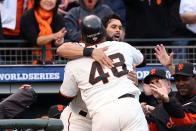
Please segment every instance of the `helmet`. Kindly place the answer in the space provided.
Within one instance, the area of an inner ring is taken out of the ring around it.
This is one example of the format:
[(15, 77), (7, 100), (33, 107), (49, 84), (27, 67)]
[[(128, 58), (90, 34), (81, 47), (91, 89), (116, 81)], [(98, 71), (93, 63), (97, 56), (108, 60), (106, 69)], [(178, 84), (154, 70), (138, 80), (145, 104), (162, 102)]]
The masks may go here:
[(82, 39), (85, 43), (86, 44), (92, 45), (96, 44), (102, 40), (105, 36), (105, 29), (100, 18), (94, 15), (88, 15), (90, 16), (86, 16), (83, 20), (81, 24), (81, 29)]

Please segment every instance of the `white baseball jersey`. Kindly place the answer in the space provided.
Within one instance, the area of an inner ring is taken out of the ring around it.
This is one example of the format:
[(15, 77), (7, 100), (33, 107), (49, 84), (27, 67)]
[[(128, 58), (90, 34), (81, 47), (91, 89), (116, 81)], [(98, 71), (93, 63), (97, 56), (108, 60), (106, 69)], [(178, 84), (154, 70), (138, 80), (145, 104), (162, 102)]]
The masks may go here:
[(87, 110), (86, 106), (81, 97), (81, 93), (79, 91), (77, 95), (70, 103), (69, 106), (72, 110), (73, 112), (77, 113), (81, 112), (79, 111), (82, 110), (86, 112), (87, 112)]
[[(65, 128), (61, 131), (92, 131), (92, 123), (90, 118), (89, 117), (88, 111), (85, 104), (82, 99), (81, 97), (81, 93), (79, 91), (76, 97), (74, 97), (74, 98), (70, 103), (64, 110), (61, 114), (60, 119), (62, 120), (64, 127)], [(83, 47), (85, 47), (85, 44), (83, 43), (73, 43), (79, 45)], [(79, 113), (82, 111), (88, 114), (84, 116), (83, 116)], [(63, 83), (62, 85), (63, 86), (67, 86), (63, 84), (67, 84), (68, 83)]]
[(79, 91), (78, 94), (70, 103), (69, 106), (66, 107), (61, 114), (60, 119), (62, 120), (64, 127), (65, 128), (61, 131), (92, 131), (92, 124), (91, 119), (90, 119), (88, 114), (85, 116), (80, 115), (80, 113), (78, 112), (82, 111), (88, 113), (86, 106), (81, 97), (81, 93)]
[(102, 43), (95, 46), (94, 47), (100, 48), (108, 46), (108, 50), (104, 52), (112, 59), (114, 63), (114, 67), (112, 69), (106, 68), (103, 69), (98, 63), (91, 58), (85, 57), (73, 60), (67, 63), (65, 69), (64, 80), (62, 85), (59, 91), (66, 96), (72, 97), (76, 95), (80, 89), (82, 97), (86, 105), (90, 115), (92, 117), (96, 110), (102, 106), (110, 102), (127, 93), (139, 95), (141, 91), (134, 85), (132, 81), (127, 78), (127, 74), (129, 70), (132, 70), (132, 65), (134, 64), (139, 65), (143, 60), (143, 56), (140, 51), (128, 44), (123, 42), (109, 41)]
[[(180, 7), (180, 14), (189, 13), (187, 12), (191, 13), (196, 14), (196, 0), (181, 0)], [(196, 23), (194, 24), (186, 24), (187, 28), (193, 32), (196, 33)]]

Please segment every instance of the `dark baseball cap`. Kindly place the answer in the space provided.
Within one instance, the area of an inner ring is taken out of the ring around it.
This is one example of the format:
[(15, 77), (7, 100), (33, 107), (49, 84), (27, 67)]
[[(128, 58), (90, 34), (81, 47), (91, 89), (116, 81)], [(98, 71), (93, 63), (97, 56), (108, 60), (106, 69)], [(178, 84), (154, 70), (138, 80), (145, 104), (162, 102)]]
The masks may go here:
[(181, 63), (176, 65), (175, 66), (175, 74), (172, 76), (175, 77), (180, 75), (183, 76), (191, 76), (189, 77), (194, 76), (196, 75), (196, 67), (191, 63)]
[(60, 116), (65, 107), (66, 106), (62, 105), (58, 104), (60, 105), (54, 105), (49, 108), (48, 115), (49, 118), (58, 118), (56, 119), (60, 118)]
[(150, 70), (149, 75), (148, 75), (144, 78), (144, 82), (145, 84), (149, 84), (152, 77), (157, 77), (163, 79), (167, 79), (166, 75), (166, 71), (163, 69), (158, 69), (154, 68)]

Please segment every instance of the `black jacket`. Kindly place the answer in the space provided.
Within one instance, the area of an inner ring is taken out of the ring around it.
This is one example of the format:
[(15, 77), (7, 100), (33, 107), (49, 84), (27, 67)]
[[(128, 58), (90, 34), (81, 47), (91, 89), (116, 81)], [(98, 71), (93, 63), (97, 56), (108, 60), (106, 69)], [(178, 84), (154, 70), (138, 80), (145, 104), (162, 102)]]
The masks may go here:
[[(170, 99), (169, 103), (164, 103), (164, 107), (169, 115), (170, 115), (170, 119), (173, 121), (173, 125), (183, 126), (184, 125), (191, 125), (195, 123), (196, 123), (196, 95), (194, 94), (193, 96), (189, 98), (189, 100), (188, 101), (186, 97), (186, 101), (182, 99), (185, 99), (181, 96), (176, 97), (178, 98), (177, 100), (175, 97), (171, 98)], [(178, 100), (180, 99), (181, 101)]]
[(36, 101), (37, 96), (34, 90), (32, 88), (30, 89), (19, 89), (21, 90), (11, 95), (1, 102), (0, 103), (0, 119), (10, 119), (14, 118), (19, 114), (22, 112), (29, 106), (34, 102)]
[[(27, 11), (22, 15), (21, 20), (20, 26), (21, 32), (21, 36), (25, 39), (31, 44), (29, 45), (23, 45), (28, 47), (37, 46), (36, 42), (39, 35), (40, 30), (34, 14), (34, 10), (32, 9), (31, 9)], [(59, 15), (61, 14), (57, 14), (53, 16), (53, 20), (52, 21), (51, 26), (53, 33), (56, 33), (57, 32), (64, 27), (64, 21), (63, 16)]]
[[(150, 115), (146, 117), (150, 128), (150, 131), (182, 131), (192, 131), (191, 128), (192, 125), (179, 125), (174, 124), (171, 120), (171, 117), (180, 113), (177, 109), (179, 107), (175, 107), (176, 105), (177, 104), (173, 103), (173, 99), (169, 105), (169, 103), (166, 105), (165, 103), (163, 104), (158, 105), (155, 109)], [(176, 101), (175, 95), (176, 96), (175, 94), (169, 95), (171, 99), (174, 98), (175, 98)], [(178, 103), (180, 106), (184, 103)], [(183, 111), (180, 108), (178, 109), (181, 111)], [(165, 107), (167, 106), (167, 108)], [(171, 112), (168, 112), (169, 111)]]

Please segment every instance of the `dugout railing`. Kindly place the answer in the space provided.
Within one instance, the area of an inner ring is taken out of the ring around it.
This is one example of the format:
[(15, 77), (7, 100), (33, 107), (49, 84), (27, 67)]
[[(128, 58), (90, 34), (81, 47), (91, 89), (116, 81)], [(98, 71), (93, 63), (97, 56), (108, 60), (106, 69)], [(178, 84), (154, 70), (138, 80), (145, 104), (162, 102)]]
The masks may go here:
[[(0, 94), (8, 94), (16, 92), (18, 88), (22, 84), (26, 83), (30, 83), (38, 93), (42, 93), (46, 94), (51, 93), (59, 93), (59, 88), (63, 80), (64, 72), (64, 65), (66, 65), (67, 61), (66, 59), (60, 57), (55, 53), (56, 49), (54, 47), (53, 49), (55, 56), (54, 64), (46, 65), (32, 65), (32, 61), (35, 57), (30, 53), (38, 48), (30, 48), (18, 47), (10, 48), (6, 47), (1, 47), (0, 50)], [(146, 67), (137, 69), (137, 73), (138, 79), (142, 81), (149, 72), (151, 68), (162, 67), (159, 62), (156, 58), (154, 54), (154, 46), (147, 46), (146, 43), (153, 42), (154, 45), (162, 43), (167, 46), (165, 47), (169, 52), (174, 51), (175, 53), (174, 58), (174, 62), (177, 63), (187, 61), (191, 62), (196, 64), (196, 39), (181, 38), (179, 39), (126, 39), (126, 43), (127, 42), (141, 50), (145, 57), (148, 65)], [(173, 41), (190, 41), (193, 43), (188, 46), (172, 46), (167, 43)], [(10, 44), (24, 44), (27, 42), (24, 40), (0, 40), (0, 44), (8, 44), (10, 47)], [(168, 79), (172, 79), (168, 71)], [(42, 59), (44, 56), (40, 56), (36, 59)]]
[(0, 120), (0, 130), (3, 131), (33, 131), (61, 131), (63, 128), (63, 124), (61, 120), (59, 119), (54, 119), (50, 118), (52, 119), (4, 119)]
[[(151, 65), (152, 64), (159, 64), (159, 62), (156, 58), (154, 54), (154, 49), (156, 44), (158, 44), (163, 43), (168, 51), (169, 52), (174, 52), (174, 62), (179, 63), (177, 62), (182, 62), (186, 61), (194, 63), (196, 63), (196, 38), (175, 38), (171, 39), (170, 38), (166, 39), (126, 39), (124, 40), (137, 48), (141, 50), (146, 59), (146, 62)], [(44, 61), (46, 56), (45, 51), (42, 47), (38, 48), (34, 48), (30, 47), (26, 48), (27, 47), (2, 47), (4, 48), (0, 48), (0, 64), (3, 65), (32, 65), (32, 61), (35, 59), (40, 59)], [(56, 48), (51, 49), (54, 53), (54, 59), (53, 64), (56, 65), (62, 64), (66, 64), (66, 59), (60, 57), (54, 52), (56, 52)], [(0, 40), (0, 43), (11, 45), (17, 45), (26, 43), (26, 41), (24, 40)], [(191, 45), (187, 46), (181, 46), (179, 45), (173, 46), (172, 42), (176, 42), (179, 41), (191, 41)], [(39, 50), (43, 52), (43, 56), (36, 56), (32, 55), (32, 50)]]

